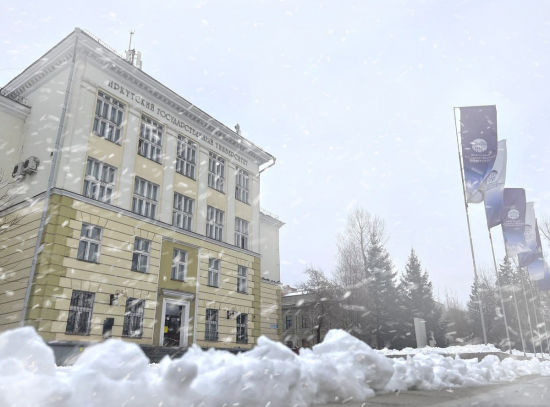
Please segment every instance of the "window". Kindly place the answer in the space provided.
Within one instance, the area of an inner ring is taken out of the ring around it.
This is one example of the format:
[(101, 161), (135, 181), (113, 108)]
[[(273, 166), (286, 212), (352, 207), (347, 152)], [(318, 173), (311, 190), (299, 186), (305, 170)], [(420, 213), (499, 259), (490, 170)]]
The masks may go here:
[(99, 263), (100, 248), (101, 244), (102, 228), (92, 225), (84, 224), (82, 225), (81, 234), (77, 254), (77, 259), (85, 261)]
[(173, 253), (172, 272), (172, 279), (174, 280), (185, 281), (186, 277), (187, 265), (187, 252), (179, 249), (174, 249)]
[(112, 195), (114, 190), (116, 168), (99, 161), (92, 158), (88, 158), (87, 162), (85, 179), (84, 182), (83, 195), (92, 199), (111, 204)]
[(185, 230), (192, 231), (192, 226), (193, 214), (194, 200), (178, 193), (174, 193), (173, 218), (173, 225)]
[(293, 325), (292, 316), (286, 316), (285, 325), (285, 329), (289, 329), (292, 328)]
[(236, 196), (235, 194), (236, 199), (248, 204), (249, 202), (249, 173), (239, 168), (236, 174)]
[(225, 174), (225, 159), (218, 155), (210, 151), (209, 160), (209, 167), (208, 182), (208, 186), (221, 192), (224, 192)]
[(207, 215), (206, 236), (216, 240), (222, 241), (224, 222), (224, 212), (208, 205), (207, 210)]
[(218, 310), (212, 309), (206, 309), (205, 333), (205, 341), (218, 341)]
[(235, 246), (244, 249), (248, 249), (249, 222), (239, 218), (235, 218)]
[(158, 163), (161, 161), (163, 126), (148, 117), (142, 115), (140, 134), (138, 149), (138, 154)]
[(155, 219), (158, 200), (158, 194), (159, 186), (136, 176), (135, 180), (132, 210), (133, 212), (152, 219)]
[(120, 144), (125, 105), (113, 98), (107, 95), (102, 92), (98, 92), (98, 96), (97, 101), (94, 121), (93, 126), (93, 133), (110, 141), (115, 143)]
[(74, 334), (89, 335), (91, 326), (91, 319), (95, 293), (74, 290), (72, 293), (66, 329), (66, 334)]
[(219, 287), (220, 273), (220, 260), (212, 258), (209, 259), (208, 276), (208, 285), (210, 286)]
[(178, 136), (177, 155), (176, 168), (176, 172), (193, 179), (196, 179), (195, 173), (196, 163), (196, 144), (185, 138), (181, 136)]
[(243, 266), (238, 266), (237, 285), (237, 291), (241, 293), (247, 293), (247, 268)]
[(305, 315), (303, 315), (302, 318), (302, 328), (309, 328), (309, 317)]
[(144, 239), (135, 237), (135, 239), (133, 256), (132, 261), (132, 270), (145, 273), (148, 272), (150, 252), (151, 246), (151, 241)]
[(247, 320), (247, 314), (241, 314), (243, 313), (239, 314), (238, 314), (236, 319), (237, 331), (236, 342), (239, 343), (247, 343), (248, 341)]
[(143, 322), (144, 314), (145, 300), (141, 299), (133, 298), (128, 298), (126, 304), (125, 312), (124, 317), (123, 336), (128, 337), (132, 337), (141, 338), (143, 331)]

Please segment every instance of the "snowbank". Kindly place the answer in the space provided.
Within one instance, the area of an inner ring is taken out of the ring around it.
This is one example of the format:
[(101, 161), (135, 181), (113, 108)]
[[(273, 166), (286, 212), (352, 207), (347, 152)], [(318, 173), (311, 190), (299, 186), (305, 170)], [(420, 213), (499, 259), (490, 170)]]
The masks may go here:
[(81, 406), (98, 406), (105, 407), (125, 405), (135, 407), (208, 406), (271, 407), (304, 406), (336, 402), (361, 401), (378, 393), (416, 389), (438, 389), (444, 387), (469, 386), (498, 381), (508, 381), (520, 376), (530, 374), (550, 375), (550, 362), (505, 360), (501, 363), (496, 356), (487, 356), (482, 361), (454, 359), (435, 354), (419, 354), (412, 357), (391, 359), (385, 357), (345, 332), (338, 330), (330, 331), (324, 342), (296, 355), (282, 344), (261, 337), (253, 350), (238, 355), (216, 350), (203, 351), (194, 346), (180, 359), (164, 358), (159, 365), (151, 365), (137, 345), (114, 339), (86, 349), (72, 368), (56, 368), (53, 353), (32, 328), (26, 327), (0, 334), (0, 406), (23, 406), (50, 405), (58, 407)]
[(473, 353), (488, 353), (501, 352), (501, 350), (492, 344), (485, 345), (481, 344), (476, 345), (472, 345), (450, 346), (446, 348), (431, 347), (427, 346), (423, 348), (405, 348), (401, 350), (389, 349), (383, 349), (376, 351), (384, 355), (403, 355), (426, 354), (450, 354)]

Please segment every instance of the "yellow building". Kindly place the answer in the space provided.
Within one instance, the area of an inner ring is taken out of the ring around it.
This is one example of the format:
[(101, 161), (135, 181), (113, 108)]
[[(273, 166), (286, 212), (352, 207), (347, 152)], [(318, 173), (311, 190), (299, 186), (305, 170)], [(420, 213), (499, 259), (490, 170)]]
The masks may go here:
[(0, 204), (0, 331), (23, 325), (33, 325), (46, 341), (100, 341), (106, 337), (121, 337), (140, 344), (186, 347), (193, 342), (204, 347), (251, 348), (261, 334), (279, 340), (282, 328), (279, 277), (279, 229), (283, 224), (276, 216), (260, 210), (260, 174), (275, 163), (275, 158), (221, 123), (142, 71), (139, 56), (130, 51), (124, 58), (91, 34), (78, 28), (0, 90), (0, 143), (3, 153), (0, 167), (8, 184), (0, 192), (6, 196)]

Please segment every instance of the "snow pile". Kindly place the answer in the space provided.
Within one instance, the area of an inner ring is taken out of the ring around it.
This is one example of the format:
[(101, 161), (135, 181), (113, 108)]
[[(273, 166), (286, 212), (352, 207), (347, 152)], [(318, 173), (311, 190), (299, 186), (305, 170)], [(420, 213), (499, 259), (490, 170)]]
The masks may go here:
[(426, 354), (450, 354), (473, 353), (486, 353), (501, 352), (503, 351), (492, 344), (483, 345), (482, 343), (477, 345), (472, 345), (450, 346), (446, 348), (433, 347), (427, 346), (423, 348), (412, 348), (408, 347), (401, 350), (391, 349), (386, 349), (378, 350), (378, 352), (384, 355), (403, 355)]
[(530, 374), (550, 375), (550, 362), (505, 360), (501, 363), (496, 356), (487, 356), (480, 363), (477, 359), (465, 360), (433, 354), (419, 354), (412, 357), (393, 359), (386, 358), (344, 331), (336, 330), (329, 332), (324, 342), (296, 355), (284, 345), (262, 337), (254, 349), (237, 355), (215, 350), (204, 351), (193, 346), (181, 359), (164, 358), (159, 365), (150, 365), (138, 345), (114, 339), (86, 349), (72, 368), (56, 368), (53, 353), (32, 328), (26, 327), (0, 334), (0, 406), (25, 406), (50, 405), (58, 407), (81, 406), (128, 406), (137, 407), (160, 406), (164, 407), (191, 406), (287, 407), (364, 400), (379, 393), (415, 389), (438, 389), (444, 387), (469, 386), (498, 381), (508, 381), (520, 376)]

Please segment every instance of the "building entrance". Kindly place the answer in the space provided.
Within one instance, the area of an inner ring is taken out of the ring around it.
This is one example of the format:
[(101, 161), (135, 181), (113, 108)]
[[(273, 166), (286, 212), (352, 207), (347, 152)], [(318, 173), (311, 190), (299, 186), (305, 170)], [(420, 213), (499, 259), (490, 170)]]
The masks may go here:
[(176, 302), (168, 302), (167, 300), (165, 308), (164, 323), (163, 346), (172, 347), (178, 347), (182, 346), (182, 329), (184, 325), (183, 320), (185, 315), (184, 310), (185, 306)]

